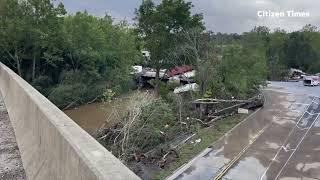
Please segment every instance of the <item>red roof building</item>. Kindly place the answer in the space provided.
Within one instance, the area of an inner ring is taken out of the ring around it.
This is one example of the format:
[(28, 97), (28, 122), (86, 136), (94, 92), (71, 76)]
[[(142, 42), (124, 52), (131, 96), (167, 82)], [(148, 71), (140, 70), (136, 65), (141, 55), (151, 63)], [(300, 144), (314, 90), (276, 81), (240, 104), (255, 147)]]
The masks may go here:
[(166, 73), (168, 77), (172, 77), (178, 75), (183, 74), (185, 73), (193, 70), (192, 66), (188, 65), (184, 65), (180, 66), (177, 66), (173, 68), (167, 70), (167, 73)]

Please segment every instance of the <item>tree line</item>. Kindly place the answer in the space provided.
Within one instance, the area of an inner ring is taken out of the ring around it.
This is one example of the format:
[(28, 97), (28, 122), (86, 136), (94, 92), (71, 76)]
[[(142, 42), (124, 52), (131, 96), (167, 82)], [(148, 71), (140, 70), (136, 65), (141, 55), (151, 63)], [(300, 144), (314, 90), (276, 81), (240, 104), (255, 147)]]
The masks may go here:
[(266, 56), (268, 61), (269, 75), (269, 79), (282, 79), (286, 74), (286, 70), (289, 68), (295, 68), (300, 69), (308, 73), (312, 74), (320, 72), (320, 56), (319, 52), (320, 44), (320, 33), (317, 27), (309, 24), (304, 26), (301, 30), (295, 31), (296, 32), (286, 33), (284, 30), (278, 29), (271, 33), (267, 33), (266, 37), (267, 49)]
[(307, 25), (298, 31), (288, 33), (281, 29), (277, 29), (271, 32), (269, 28), (263, 26), (255, 27), (252, 31), (239, 34), (216, 33), (206, 30), (202, 14), (191, 14), (192, 3), (181, 0), (162, 0), (159, 4), (150, 0), (146, 0), (135, 10), (134, 27), (130, 26), (124, 21), (115, 24), (111, 16), (99, 17), (92, 16), (85, 11), (71, 15), (67, 13), (62, 3), (56, 5), (50, 0), (0, 0), (0, 53), (1, 61), (11, 68), (62, 109), (97, 100), (108, 89), (120, 94), (130, 90), (134, 85), (130, 73), (132, 65), (144, 63), (140, 50), (149, 50), (152, 58), (145, 65), (155, 68), (157, 73), (155, 86), (157, 91), (161, 90), (159, 78), (160, 69), (186, 64), (192, 65), (196, 71), (196, 81), (199, 85), (198, 97), (220, 97), (229, 98), (234, 97), (245, 98), (256, 92), (261, 84), (267, 79), (278, 80), (284, 79), (289, 68), (298, 68), (311, 73), (316, 73), (320, 71), (320, 55), (318, 51), (320, 44), (320, 34), (315, 26)]
[(136, 33), (128, 26), (126, 22), (114, 23), (112, 17), (107, 15), (101, 18), (90, 15), (86, 12), (78, 12), (74, 15), (68, 15), (62, 3), (55, 5), (49, 0), (0, 0), (0, 51), (1, 61), (7, 65), (23, 78), (29, 82), (58, 106), (61, 108), (84, 103), (89, 102), (101, 95), (106, 88), (112, 89), (116, 92), (123, 92), (130, 88), (130, 78), (129, 73), (133, 64), (141, 59), (139, 49)]
[(258, 26), (253, 28), (250, 32), (246, 32), (240, 35), (236, 34), (225, 34), (217, 33), (214, 37), (216, 41), (222, 44), (243, 44), (248, 43), (245, 37), (249, 35), (255, 34), (259, 36), (258, 41), (263, 44), (262, 50), (266, 59), (267, 66), (268, 80), (280, 80), (284, 79), (288, 72), (288, 69), (292, 68), (301, 69), (301, 70), (311, 74), (320, 72), (320, 56), (319, 52), (320, 44), (320, 33), (318, 27), (310, 24), (307, 24), (299, 30), (291, 32), (286, 32), (285, 30), (278, 28), (272, 30), (265, 26)]

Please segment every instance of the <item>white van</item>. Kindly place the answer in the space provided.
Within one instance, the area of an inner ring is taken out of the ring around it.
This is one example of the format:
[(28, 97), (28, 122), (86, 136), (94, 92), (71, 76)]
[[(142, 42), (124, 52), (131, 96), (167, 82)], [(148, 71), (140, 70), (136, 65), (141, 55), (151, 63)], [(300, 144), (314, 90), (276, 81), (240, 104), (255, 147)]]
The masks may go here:
[(303, 80), (304, 87), (305, 86), (316, 86), (320, 85), (320, 80), (319, 76), (305, 76)]

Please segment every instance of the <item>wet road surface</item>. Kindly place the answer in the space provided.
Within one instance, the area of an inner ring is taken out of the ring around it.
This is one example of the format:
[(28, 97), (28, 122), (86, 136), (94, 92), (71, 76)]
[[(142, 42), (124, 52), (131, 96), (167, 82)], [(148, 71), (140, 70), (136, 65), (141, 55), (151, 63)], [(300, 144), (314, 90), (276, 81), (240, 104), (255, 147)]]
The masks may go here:
[(320, 179), (320, 121), (318, 117), (320, 112), (320, 99), (317, 97), (320, 92), (319, 86), (312, 88), (301, 86), (301, 83), (280, 83), (276, 82), (270, 84), (264, 92), (266, 99), (265, 107), (253, 114), (234, 129), (227, 135), (221, 139), (190, 162), (175, 172), (169, 179), (213, 179), (220, 175), (222, 179), (242, 180), (291, 179)]

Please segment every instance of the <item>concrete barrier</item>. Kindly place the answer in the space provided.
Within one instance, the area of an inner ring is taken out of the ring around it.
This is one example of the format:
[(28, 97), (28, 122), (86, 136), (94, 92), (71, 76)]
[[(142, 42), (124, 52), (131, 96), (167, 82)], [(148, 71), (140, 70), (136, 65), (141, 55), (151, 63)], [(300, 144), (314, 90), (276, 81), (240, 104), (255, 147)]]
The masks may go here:
[(0, 63), (0, 89), (9, 114), (10, 120), (14, 129), (18, 145), (20, 149), (23, 165), (29, 180), (95, 180), (110, 179), (114, 180), (121, 179), (140, 179), (108, 151), (47, 99), (43, 96), (30, 85), (22, 79), (6, 66)]

